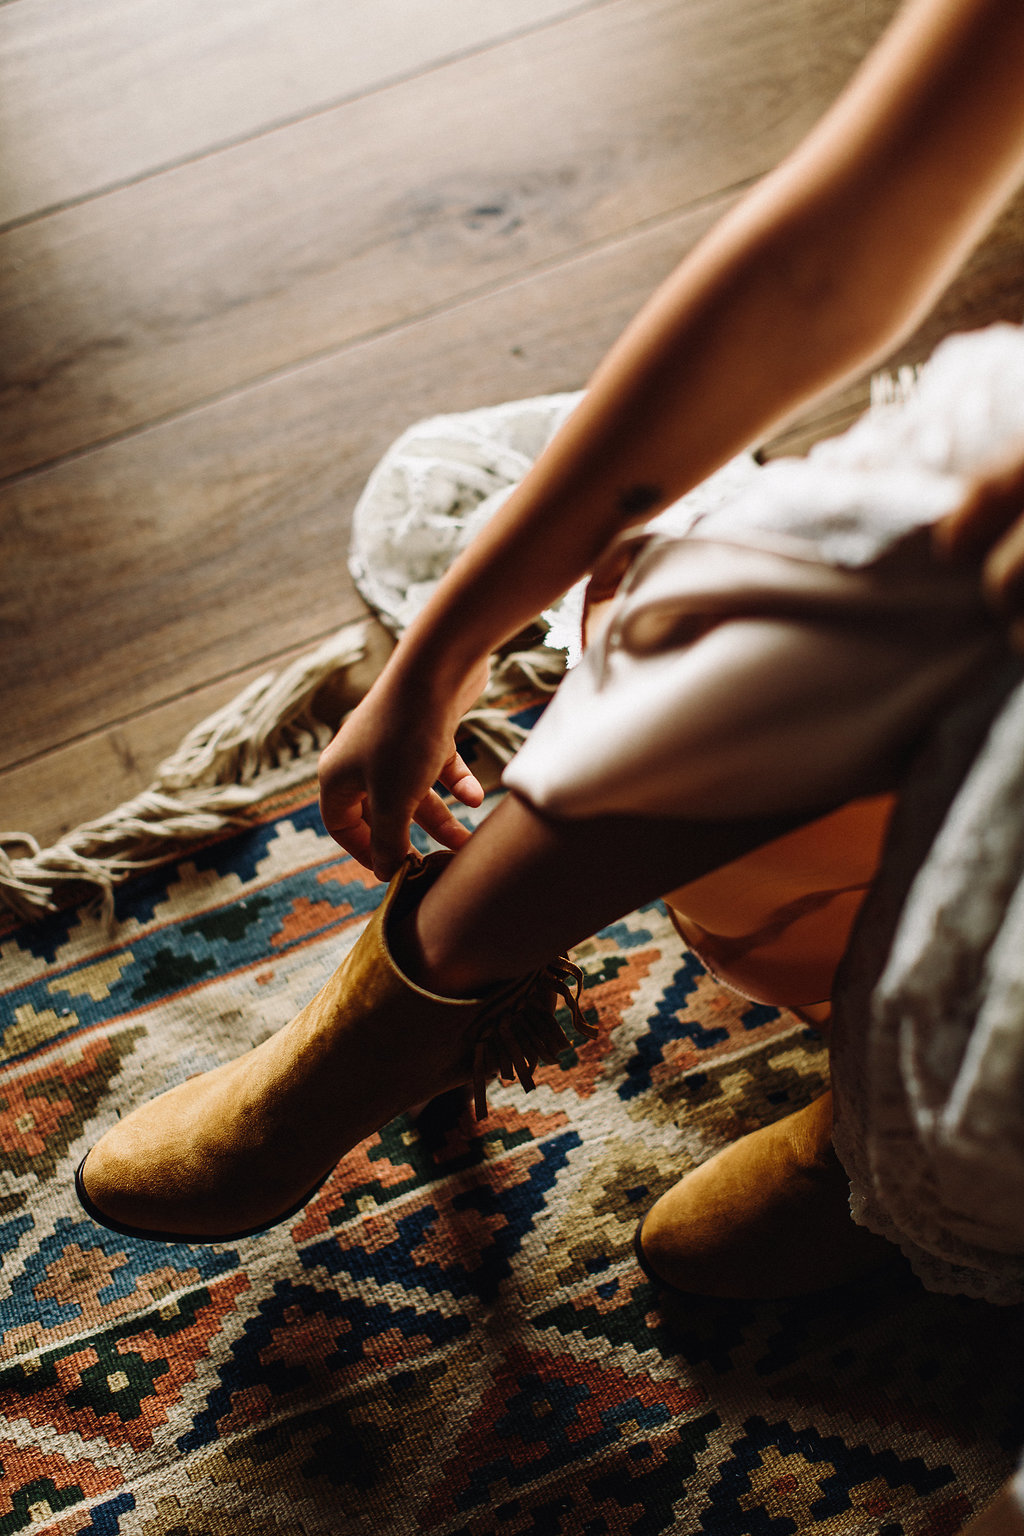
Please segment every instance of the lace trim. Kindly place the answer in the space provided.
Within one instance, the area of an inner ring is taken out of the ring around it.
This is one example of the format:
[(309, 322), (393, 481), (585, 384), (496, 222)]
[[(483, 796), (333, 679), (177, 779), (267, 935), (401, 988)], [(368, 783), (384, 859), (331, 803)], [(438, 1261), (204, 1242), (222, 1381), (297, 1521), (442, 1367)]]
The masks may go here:
[(559, 1000), (569, 1008), (573, 1034), (590, 1041), (598, 1034), (597, 1024), (584, 1016), (579, 1001), (583, 983), (583, 970), (562, 955), (552, 963), (528, 975), (487, 1004), (480, 1015), (473, 1065), (474, 1108), (478, 1122), (487, 1116), (486, 1084), (495, 1074), (505, 1084), (518, 1079), (527, 1093), (534, 1089), (533, 1072), (538, 1062), (555, 1065), (567, 1044), (573, 1043), (573, 1035), (555, 1018)]

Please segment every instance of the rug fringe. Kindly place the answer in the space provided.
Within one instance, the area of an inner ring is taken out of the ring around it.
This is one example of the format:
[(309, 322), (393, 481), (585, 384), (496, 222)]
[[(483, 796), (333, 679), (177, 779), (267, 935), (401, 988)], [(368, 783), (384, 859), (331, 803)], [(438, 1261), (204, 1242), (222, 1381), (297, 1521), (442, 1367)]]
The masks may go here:
[(524, 680), (536, 693), (552, 694), (558, 686), (567, 668), (565, 651), (539, 643), (530, 649), (513, 651), (492, 659), (490, 682), (480, 700), (463, 718), (461, 724), (504, 767), (526, 741), (527, 729), (515, 723), (498, 702)]
[[(271, 796), (315, 776), (319, 753), (332, 737), (342, 716), (365, 695), (393, 642), (376, 620), (368, 619), (348, 626), (277, 673), (266, 673), (191, 730), (144, 791), (103, 816), (83, 824), (44, 850), (31, 834), (18, 831), (0, 833), (0, 900), (21, 919), (38, 919), (80, 899), (83, 886), (92, 890), (106, 921), (112, 921), (114, 888), (135, 874), (173, 860), (195, 844), (246, 824), (254, 808)], [(514, 755), (527, 735), (495, 703), (513, 687), (517, 676), (541, 692), (552, 693), (564, 672), (564, 653), (539, 646), (507, 654), (495, 663), (487, 691), (462, 724), (502, 765)], [(334, 707), (326, 710), (317, 697), (330, 683)]]
[(373, 678), (354, 674), (373, 648), (369, 620), (348, 625), (313, 651), (280, 670), (259, 677), (230, 702), (194, 727), (171, 756), (158, 767), (154, 780), (144, 791), (105, 815), (81, 825), (44, 850), (29, 833), (0, 833), (0, 899), (21, 918), (36, 919), (75, 899), (83, 885), (94, 890), (108, 919), (112, 916), (114, 887), (136, 873), (173, 859), (191, 845), (243, 824), (259, 802), (315, 774), (317, 757), (337, 727), (318, 710), (316, 696), (328, 682), (341, 684), (342, 712), (359, 701)]
[(873, 375), (870, 380), (870, 405), (872, 409), (878, 409), (893, 405), (901, 405), (907, 403), (916, 392), (919, 384), (921, 370), (920, 366), (903, 365), (895, 372), (881, 371)]

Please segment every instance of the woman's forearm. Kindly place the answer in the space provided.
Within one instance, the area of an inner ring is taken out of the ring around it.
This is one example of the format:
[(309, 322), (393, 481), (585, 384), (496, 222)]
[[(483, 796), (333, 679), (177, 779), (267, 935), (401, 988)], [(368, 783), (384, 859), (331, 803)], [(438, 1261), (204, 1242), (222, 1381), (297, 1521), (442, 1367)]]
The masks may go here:
[(1024, 11), (1021, 0), (911, 0), (846, 93), (793, 156), (743, 200), (680, 265), (621, 337), (592, 378), (586, 397), (503, 509), (450, 571), (394, 658), (442, 690), (576, 581), (622, 528), (680, 496), (735, 453), (776, 427), (814, 397), (877, 360), (926, 312), (1019, 177), (1024, 153)]

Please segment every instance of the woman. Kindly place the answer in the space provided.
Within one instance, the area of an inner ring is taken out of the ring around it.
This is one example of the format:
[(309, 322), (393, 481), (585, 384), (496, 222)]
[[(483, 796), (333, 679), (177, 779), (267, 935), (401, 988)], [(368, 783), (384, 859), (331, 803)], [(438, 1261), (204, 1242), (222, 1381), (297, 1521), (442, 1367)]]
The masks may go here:
[[(339, 843), (393, 888), (351, 956), (299, 1017), (257, 1050), (134, 1111), (94, 1148), (78, 1174), (81, 1199), (98, 1219), (133, 1235), (211, 1238), (257, 1230), (297, 1210), (345, 1150), (414, 1103), (472, 1076), (479, 1092), (495, 1070), (529, 1083), (533, 1064), (558, 1049), (551, 1001), (575, 992), (574, 968), (556, 955), (645, 901), (680, 888), (690, 938), (713, 932), (694, 909), (720, 900), (715, 871), (796, 843), (812, 823), (815, 847), (848, 815), (863, 818), (861, 892), (879, 848), (892, 787), (916, 733), (998, 645), (998, 627), (981, 607), (977, 580), (1008, 626), (1024, 589), (1024, 450), (958, 494), (958, 504), (922, 511), (923, 540), (855, 571), (733, 539), (640, 549), (623, 598), (650, 617), (652, 589), (672, 619), (652, 638), (626, 636), (622, 607), (600, 639), (600, 660), (565, 689), (508, 775), (512, 791), (471, 838), (431, 787), (437, 780), (467, 807), (480, 804), (483, 790), (453, 746), (457, 722), (484, 686), (489, 655), (587, 572), (620, 566), (631, 551), (615, 541), (819, 395), (883, 357), (925, 314), (1024, 173), (1024, 9), (1018, 0), (910, 0), (847, 90), (798, 150), (735, 207), (657, 292), (598, 369), (584, 400), (498, 516), (457, 563), (321, 759), (323, 821)], [(841, 1177), (829, 1154), (826, 1102), (708, 1165), (662, 1200), (645, 1225), (641, 1257), (663, 1279), (730, 1292), (730, 1244), (777, 1232), (778, 1286), (808, 1288), (840, 1277), (814, 1267), (821, 1222), (847, 1229)], [(819, 752), (792, 751), (768, 774), (748, 768), (763, 730), (797, 743), (813, 714)], [(872, 619), (899, 610), (916, 582), (928, 620), (901, 649)], [(580, 746), (604, 668), (623, 673), (592, 750)], [(456, 853), (420, 865), (407, 861), (411, 820)], [(638, 735), (616, 727), (615, 702), (641, 691), (650, 705)], [(838, 959), (856, 900), (825, 942), (825, 969)], [(839, 1268), (852, 1273), (866, 1258), (853, 1228)], [(875, 690), (885, 706), (864, 738), (861, 705)]]

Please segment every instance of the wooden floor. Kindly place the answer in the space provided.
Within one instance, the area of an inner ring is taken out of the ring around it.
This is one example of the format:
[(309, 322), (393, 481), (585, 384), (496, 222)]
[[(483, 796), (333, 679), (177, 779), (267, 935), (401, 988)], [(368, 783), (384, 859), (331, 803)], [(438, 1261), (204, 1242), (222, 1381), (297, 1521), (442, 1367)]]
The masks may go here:
[[(0, 745), (0, 827), (29, 830), (43, 841), (135, 792), (184, 731), (262, 669), (308, 646), (361, 611), (345, 563), (349, 512), (371, 466), (403, 427), (428, 413), (577, 387), (644, 297), (731, 200), (793, 145), (836, 93), (894, 9), (888, 0), (292, 0), (89, 0), (8, 0), (0, 9), (0, 508), (0, 685), (6, 726)], [(905, 355), (921, 358), (940, 334), (959, 325), (1024, 315), (1024, 204), (1015, 205)], [(848, 390), (788, 437), (791, 448), (850, 418), (863, 394)]]

